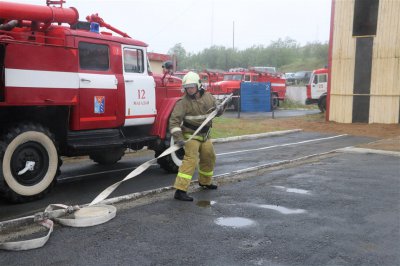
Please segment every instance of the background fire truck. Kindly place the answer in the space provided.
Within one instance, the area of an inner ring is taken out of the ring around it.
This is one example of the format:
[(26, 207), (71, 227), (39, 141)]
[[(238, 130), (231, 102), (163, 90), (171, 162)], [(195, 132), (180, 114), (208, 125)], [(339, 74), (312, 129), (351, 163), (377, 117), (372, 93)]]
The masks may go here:
[[(127, 148), (137, 150), (146, 146), (155, 151), (156, 157), (173, 142), (167, 132), (168, 119), (175, 103), (181, 95), (181, 80), (166, 74), (162, 75), (152, 75), (148, 62), (145, 43), (131, 38), (126, 34), (106, 23), (96, 14), (87, 17), (87, 22), (78, 21), (79, 15), (75, 8), (62, 8), (64, 1), (48, 1), (46, 6), (5, 2), (0, 3), (0, 195), (13, 202), (20, 202), (32, 200), (42, 197), (51, 190), (60, 172), (61, 156), (89, 155), (92, 160), (100, 164), (113, 164), (120, 160)], [(182, 155), (182, 151), (178, 151), (178, 156), (174, 154), (160, 159), (159, 164), (168, 171), (177, 171), (177, 159)], [(99, 32), (99, 27), (105, 27), (122, 36), (115, 36), (109, 32)]]
[(225, 73), (222, 81), (215, 82), (210, 84), (209, 91), (211, 93), (216, 97), (221, 99), (232, 93), (233, 93), (234, 97), (231, 102), (229, 103), (233, 106), (234, 110), (238, 110), (239, 102), (239, 97), (235, 97), (240, 95), (240, 86), (241, 82), (271, 82), (272, 92), (272, 107), (275, 108), (279, 105), (279, 101), (283, 101), (285, 99), (286, 89), (286, 82), (282, 75), (275, 73), (262, 72), (253, 70), (248, 70), (238, 69), (238, 71), (226, 72)]
[(312, 104), (317, 103), (319, 108), (321, 112), (325, 112), (326, 110), (327, 85), (328, 79), (328, 69), (324, 68), (322, 69), (313, 70), (310, 80), (309, 84), (306, 85), (306, 94), (307, 92), (306, 104)]
[(219, 81), (223, 80), (224, 76), (224, 71), (220, 70), (209, 69), (205, 69), (199, 73), (200, 78), (202, 83), (205, 88), (206, 89), (210, 88), (214, 83)]
[[(224, 76), (224, 71), (220, 70), (205, 69), (199, 72), (194, 70), (190, 70), (198, 73), (200, 77), (202, 85), (206, 90), (214, 83), (223, 80)], [(181, 79), (190, 71), (188, 70), (184, 70), (180, 71), (173, 72), (173, 76), (177, 77)]]

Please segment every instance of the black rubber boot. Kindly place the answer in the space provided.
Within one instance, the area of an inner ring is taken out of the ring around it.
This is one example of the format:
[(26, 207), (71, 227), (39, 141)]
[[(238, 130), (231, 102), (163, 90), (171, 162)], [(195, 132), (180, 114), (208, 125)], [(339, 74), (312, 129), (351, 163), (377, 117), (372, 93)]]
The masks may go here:
[(199, 183), (199, 186), (205, 189), (207, 189), (214, 190), (218, 188), (218, 186), (213, 184), (207, 185), (203, 185)]
[(193, 201), (193, 198), (187, 195), (188, 194), (184, 191), (177, 189), (174, 195), (174, 198), (178, 200), (185, 201)]

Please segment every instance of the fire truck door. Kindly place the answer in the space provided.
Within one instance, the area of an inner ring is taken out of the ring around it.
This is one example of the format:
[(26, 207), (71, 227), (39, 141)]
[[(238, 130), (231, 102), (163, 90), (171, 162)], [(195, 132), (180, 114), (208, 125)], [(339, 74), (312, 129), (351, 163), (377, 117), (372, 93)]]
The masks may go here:
[(108, 128), (117, 126), (116, 107), (117, 109), (117, 87), (118, 83), (115, 75), (110, 69), (110, 56), (109, 58), (110, 49), (107, 44), (92, 43), (84, 41), (79, 41), (79, 100), (80, 128), (85, 129)]
[(123, 71), (125, 87), (125, 126), (142, 125), (150, 124), (154, 123), (156, 114), (155, 82), (153, 77), (148, 75), (147, 68), (146, 51), (143, 47), (122, 46), (123, 54)]
[(323, 93), (327, 92), (327, 74), (315, 74), (312, 80), (311, 89), (311, 98), (314, 99), (318, 99)]

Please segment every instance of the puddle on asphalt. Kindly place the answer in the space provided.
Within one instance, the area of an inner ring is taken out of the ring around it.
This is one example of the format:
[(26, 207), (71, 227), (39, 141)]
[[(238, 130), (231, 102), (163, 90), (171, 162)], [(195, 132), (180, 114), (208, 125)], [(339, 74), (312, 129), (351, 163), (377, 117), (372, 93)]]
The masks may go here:
[(307, 212), (305, 211), (307, 210), (301, 209), (290, 209), (285, 207), (274, 205), (270, 205), (254, 204), (250, 204), (253, 206), (268, 209), (275, 210), (283, 214), (299, 214)]
[(253, 220), (245, 218), (239, 217), (220, 217), (215, 220), (216, 225), (225, 226), (236, 228), (244, 227), (253, 225), (255, 222)]
[(210, 207), (216, 203), (216, 201), (201, 200), (197, 202), (196, 205), (200, 207), (206, 208)]
[(310, 194), (310, 192), (306, 190), (300, 189), (291, 188), (287, 188), (286, 191), (289, 192), (301, 194)]
[(306, 190), (293, 188), (287, 188), (283, 186), (273, 186), (276, 188), (286, 190), (284, 191), (292, 193), (305, 194), (310, 194), (310, 192)]

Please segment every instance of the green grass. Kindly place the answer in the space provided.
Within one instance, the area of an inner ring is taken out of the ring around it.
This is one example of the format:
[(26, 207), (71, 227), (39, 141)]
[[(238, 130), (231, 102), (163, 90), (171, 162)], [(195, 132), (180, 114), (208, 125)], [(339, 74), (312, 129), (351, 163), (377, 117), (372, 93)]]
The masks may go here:
[(314, 109), (318, 109), (318, 107), (316, 104), (308, 105), (303, 104), (296, 101), (290, 100), (291, 99), (286, 99), (282, 102), (280, 102), (280, 104), (279, 108), (288, 109), (308, 109), (312, 110)]
[(307, 115), (302, 117), (303, 121), (310, 122), (324, 122), (325, 120), (325, 113), (316, 113), (318, 114), (313, 114)]
[(228, 137), (245, 135), (250, 134), (254, 134), (274, 131), (285, 130), (283, 127), (268, 125), (266, 123), (269, 119), (264, 118), (252, 119), (244, 119), (232, 118), (218, 117), (213, 120), (213, 128), (211, 132), (211, 137), (215, 139), (216, 138), (224, 138)]
[(262, 117), (258, 118), (228, 118), (223, 116), (214, 118), (213, 121), (213, 127), (211, 133), (211, 138), (215, 139), (218, 138), (224, 138), (228, 137), (262, 133), (270, 132), (300, 128), (307, 127), (307, 122), (322, 122), (322, 124), (325, 120), (325, 115), (322, 113), (315, 114), (307, 115), (293, 118), (283, 118), (275, 119)]

